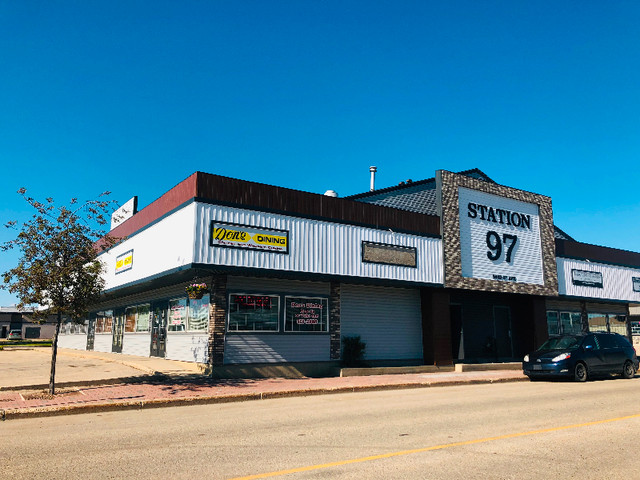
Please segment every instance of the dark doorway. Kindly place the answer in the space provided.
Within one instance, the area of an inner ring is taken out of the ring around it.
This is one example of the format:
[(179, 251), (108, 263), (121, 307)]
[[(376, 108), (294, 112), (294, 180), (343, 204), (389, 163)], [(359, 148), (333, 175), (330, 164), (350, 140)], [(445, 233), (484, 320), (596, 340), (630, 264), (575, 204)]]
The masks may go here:
[(495, 349), (495, 354), (498, 359), (511, 359), (513, 356), (513, 350), (511, 328), (511, 309), (507, 306), (494, 306), (493, 309), (494, 329)]
[(7, 336), (7, 328), (6, 326), (2, 326), (0, 336), (0, 338), (6, 338)]
[(450, 304), (450, 319), (451, 337), (452, 359), (456, 360), (460, 360), (464, 359), (463, 323), (462, 312), (462, 305), (456, 304)]
[(152, 305), (151, 320), (151, 341), (150, 356), (165, 358), (166, 350), (167, 324), (167, 316), (168, 302), (160, 302)]

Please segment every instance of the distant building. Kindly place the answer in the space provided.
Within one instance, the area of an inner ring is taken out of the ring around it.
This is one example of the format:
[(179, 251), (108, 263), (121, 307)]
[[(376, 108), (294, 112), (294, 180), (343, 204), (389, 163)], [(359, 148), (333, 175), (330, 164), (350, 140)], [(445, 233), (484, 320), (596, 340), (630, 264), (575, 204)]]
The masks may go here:
[(46, 339), (53, 338), (55, 326), (49, 318), (44, 324), (34, 320), (33, 315), (33, 310), (19, 310), (15, 307), (0, 307), (0, 339), (5, 339), (11, 330), (21, 330), (24, 339)]

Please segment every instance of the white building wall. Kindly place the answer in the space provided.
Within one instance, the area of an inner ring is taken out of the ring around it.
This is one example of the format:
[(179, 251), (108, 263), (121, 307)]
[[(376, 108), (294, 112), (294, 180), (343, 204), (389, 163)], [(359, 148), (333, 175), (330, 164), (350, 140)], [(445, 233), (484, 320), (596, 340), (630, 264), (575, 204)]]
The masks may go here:
[(147, 332), (143, 332), (139, 333), (124, 333), (123, 338), (122, 352), (123, 354), (139, 356), (149, 356), (150, 354), (151, 335)]
[[(640, 269), (576, 260), (558, 257), (556, 260), (557, 264), (559, 288), (559, 295), (635, 302), (640, 302), (640, 292), (633, 292), (633, 277), (640, 278)], [(573, 269), (586, 271), (601, 272), (603, 280), (603, 288), (573, 285), (572, 274)]]
[[(194, 202), (185, 206), (105, 252), (99, 256), (105, 266), (105, 290), (116, 288), (138, 280), (146, 278), (193, 263), (194, 225), (196, 203)], [(131, 269), (116, 274), (116, 258), (133, 249), (133, 263)]]
[(165, 359), (202, 363), (208, 363), (208, 334), (204, 333), (176, 333), (168, 332), (166, 344), (166, 352)]
[[(198, 263), (246, 267), (286, 271), (373, 278), (379, 278), (438, 284), (443, 283), (442, 239), (397, 233), (390, 231), (341, 224), (198, 203), (197, 207), (194, 261)], [(289, 231), (289, 254), (284, 254), (235, 248), (215, 247), (209, 245), (211, 221), (215, 221)], [(398, 245), (417, 248), (417, 268), (362, 262), (361, 241)]]
[(58, 347), (63, 348), (73, 349), (80, 350), (86, 350), (87, 336), (86, 334), (61, 334), (58, 338)]
[(101, 352), (106, 352), (108, 353), (112, 351), (112, 333), (106, 334), (95, 334), (94, 345), (94, 351)]

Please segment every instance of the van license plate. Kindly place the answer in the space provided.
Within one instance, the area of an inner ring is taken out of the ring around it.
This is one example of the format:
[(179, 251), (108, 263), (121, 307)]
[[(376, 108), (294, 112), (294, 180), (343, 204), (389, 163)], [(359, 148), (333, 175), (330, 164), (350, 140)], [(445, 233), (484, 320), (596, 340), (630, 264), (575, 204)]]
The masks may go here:
[(533, 370), (542, 370), (542, 366), (540, 365), (533, 365)]

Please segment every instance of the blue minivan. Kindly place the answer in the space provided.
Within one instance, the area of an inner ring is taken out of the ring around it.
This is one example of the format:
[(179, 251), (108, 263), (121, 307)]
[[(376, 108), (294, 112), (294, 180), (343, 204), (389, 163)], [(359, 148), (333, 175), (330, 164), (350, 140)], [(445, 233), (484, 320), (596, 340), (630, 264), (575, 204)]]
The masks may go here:
[(567, 377), (583, 382), (593, 376), (618, 374), (625, 378), (633, 378), (638, 370), (638, 359), (634, 348), (624, 336), (614, 333), (595, 332), (572, 335), (551, 336), (538, 350), (525, 356), (523, 362), (523, 372), (532, 380), (547, 377)]

